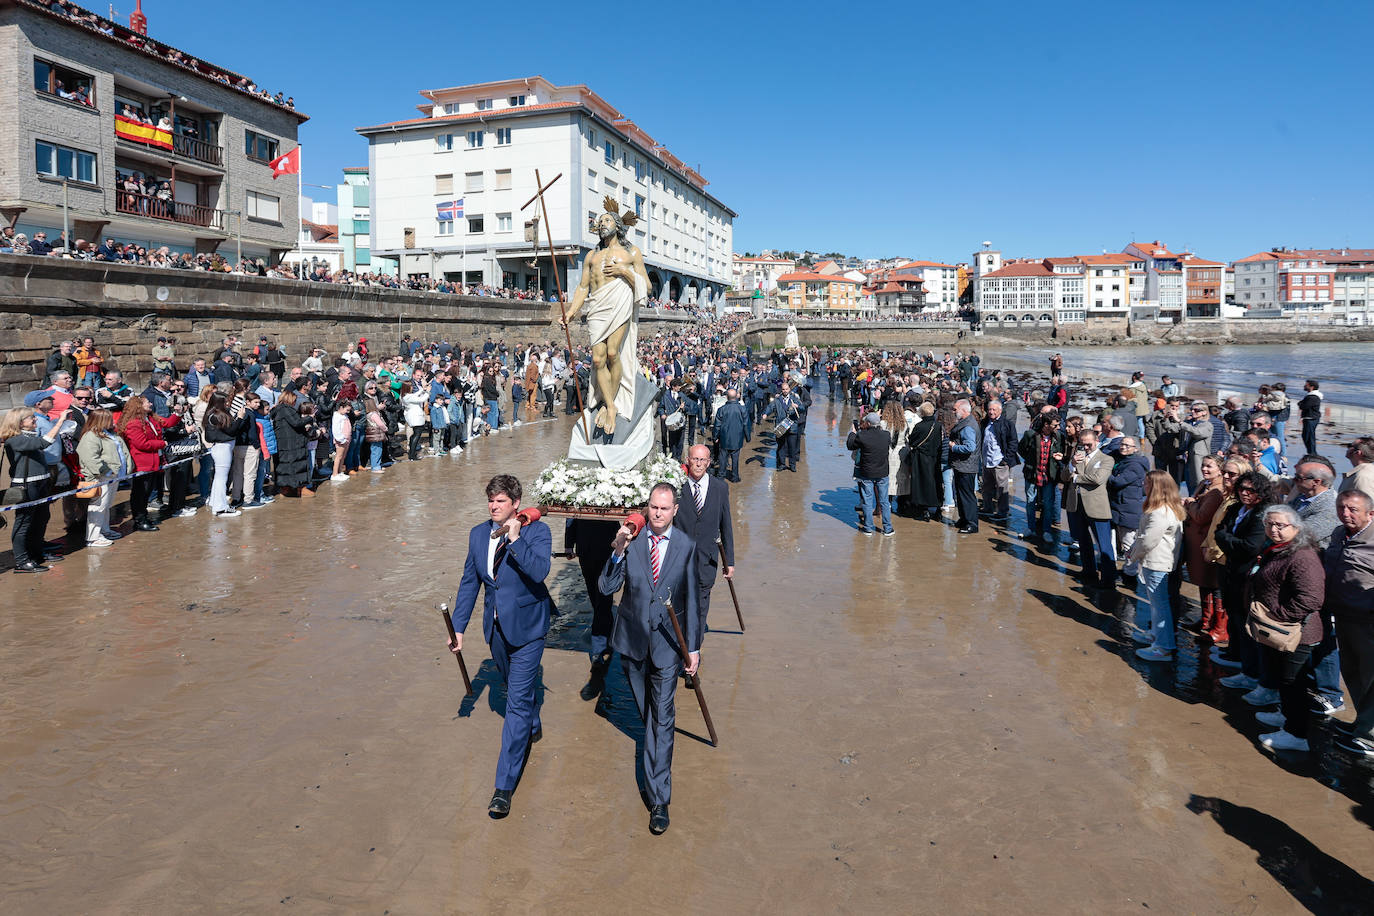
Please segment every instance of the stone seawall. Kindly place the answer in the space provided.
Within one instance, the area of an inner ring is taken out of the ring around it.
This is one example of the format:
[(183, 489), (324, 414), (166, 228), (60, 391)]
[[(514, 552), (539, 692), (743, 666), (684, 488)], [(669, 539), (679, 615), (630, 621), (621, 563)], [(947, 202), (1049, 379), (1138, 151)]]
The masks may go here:
[(1251, 344), (1289, 344), (1297, 342), (1331, 342), (1374, 341), (1374, 326), (1350, 326), (1313, 323), (1281, 318), (1252, 318), (1248, 319), (1191, 319), (1179, 325), (1135, 322), (1113, 334), (1076, 333), (1073, 326), (1061, 326), (1055, 334), (1041, 329), (987, 331), (976, 338), (984, 345), (1006, 344), (1013, 345), (1037, 344), (1060, 347), (1114, 345), (1132, 345), (1149, 346), (1175, 344), (1206, 345)]
[(960, 331), (964, 332), (964, 341), (969, 340), (968, 325), (961, 322), (933, 322), (927, 323), (884, 321), (851, 322), (845, 321), (757, 319), (745, 322), (733, 337), (737, 344), (766, 350), (784, 346), (789, 323), (796, 328), (799, 343), (806, 347), (909, 349), (915, 347), (947, 347), (960, 343)]
[[(196, 355), (209, 355), (228, 333), (251, 345), (263, 334), (283, 345), (290, 365), (297, 365), (315, 345), (335, 356), (363, 336), (374, 354), (395, 354), (403, 332), (424, 340), (447, 338), (453, 344), (477, 345), (489, 335), (509, 342), (562, 339), (556, 303), (316, 284), (228, 274), (142, 268), (44, 258), (0, 256), (0, 409), (14, 406), (42, 382), (45, 361), (57, 340), (90, 335), (107, 357), (107, 367), (123, 370), (133, 386), (143, 385), (152, 367), (151, 349), (160, 334), (176, 338), (177, 365), (182, 368)], [(681, 330), (694, 323), (688, 315), (643, 311), (640, 335)], [(574, 344), (587, 342), (585, 326), (575, 321), (572, 330)]]

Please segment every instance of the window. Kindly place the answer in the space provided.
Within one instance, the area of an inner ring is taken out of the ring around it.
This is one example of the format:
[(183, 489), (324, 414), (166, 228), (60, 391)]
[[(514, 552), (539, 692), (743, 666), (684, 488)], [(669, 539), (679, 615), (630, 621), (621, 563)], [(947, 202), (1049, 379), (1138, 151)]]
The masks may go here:
[(593, 211), (588, 211), (587, 216), (588, 232), (594, 232), (594, 225), (596, 218), (596, 213)]
[(526, 96), (522, 94), (523, 95), (514, 95), (509, 97), (509, 103), (510, 107), (518, 107), (525, 106), (526, 102)]
[(484, 135), (484, 131), (480, 130), (476, 130), (467, 132), (467, 149), (478, 149), (483, 147)]
[(89, 184), (96, 184), (96, 158), (95, 154), (52, 144), (37, 140), (35, 150), (35, 165), (38, 174), (56, 178), (63, 178)]
[(598, 188), (597, 175), (593, 169), (587, 169), (587, 184), (588, 190), (594, 198), (598, 192)]
[(643, 218), (644, 214), (644, 210), (645, 198), (641, 195), (636, 194), (634, 200), (634, 211), (637, 217)]
[(34, 58), (34, 86), (37, 91), (89, 106), (95, 106), (94, 84), (90, 75), (56, 64)]
[(265, 163), (276, 159), (278, 155), (278, 141), (250, 130), (245, 132), (245, 153), (248, 158)]
[(487, 99), (481, 99), (477, 100), (476, 107), (478, 111), (482, 111), (491, 110), (493, 107), (493, 100), (489, 98)]
[(618, 188), (618, 183), (609, 178), (604, 178), (604, 185), (605, 193), (613, 198), (616, 196), (616, 192)]
[(453, 134), (443, 133), (436, 136), (436, 151), (441, 152), (451, 151), (453, 148)]
[(510, 190), (512, 187), (512, 170), (508, 169), (495, 171), (493, 189), (496, 190)]
[(484, 172), (465, 172), (465, 192), (479, 192), (484, 190)]
[(435, 175), (435, 188), (434, 193), (437, 195), (451, 195), (453, 192), (453, 174)]
[(437, 223), (436, 235), (442, 237), (452, 236), (454, 233), (455, 220), (438, 220)]
[(467, 217), (467, 232), (471, 235), (484, 233), (484, 218), (480, 216)]
[(496, 145), (499, 146), (511, 145), (511, 128), (497, 128), (495, 132), (496, 134)]
[(279, 210), (279, 198), (250, 190), (246, 191), (246, 202), (245, 215), (250, 218), (273, 222), (278, 222), (280, 217)]
[(509, 213), (497, 213), (496, 218), (497, 222), (496, 231), (502, 233), (508, 233), (512, 231), (512, 215)]
[(608, 140), (604, 143), (604, 163), (614, 166), (616, 158), (616, 152), (614, 144)]
[(460, 109), (459, 103), (445, 103), (442, 108), (443, 113), (446, 115), (453, 115), (458, 113)]
[(598, 146), (596, 132), (594, 128), (589, 128), (587, 132), (588, 146), (594, 149)]
[(635, 177), (638, 182), (642, 183), (645, 181), (646, 173), (646, 168), (644, 163), (642, 160), (636, 159), (635, 164)]

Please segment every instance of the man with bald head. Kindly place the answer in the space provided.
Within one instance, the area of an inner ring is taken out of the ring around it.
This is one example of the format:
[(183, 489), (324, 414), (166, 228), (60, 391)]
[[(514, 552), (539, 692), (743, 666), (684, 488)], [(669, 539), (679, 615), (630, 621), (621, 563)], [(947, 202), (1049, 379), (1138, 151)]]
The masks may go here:
[(681, 491), (680, 507), (673, 520), (673, 525), (688, 534), (696, 545), (697, 593), (700, 620), (705, 624), (710, 601), (710, 594), (715, 582), (723, 548), (725, 557), (724, 578), (733, 578), (734, 569), (733, 531), (730, 508), (729, 485), (725, 480), (707, 473), (711, 462), (711, 451), (706, 445), (695, 445), (689, 450), (687, 466), (688, 478)]

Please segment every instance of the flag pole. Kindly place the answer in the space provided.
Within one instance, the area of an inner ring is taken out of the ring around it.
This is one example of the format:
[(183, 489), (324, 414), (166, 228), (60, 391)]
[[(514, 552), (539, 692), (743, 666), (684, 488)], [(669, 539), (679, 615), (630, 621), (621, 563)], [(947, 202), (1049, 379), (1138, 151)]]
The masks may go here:
[(298, 200), (298, 226), (297, 241), (299, 272), (299, 279), (305, 280), (304, 271), (302, 236), (303, 228), (302, 201), (303, 197), (303, 147), (298, 142), (297, 153)]

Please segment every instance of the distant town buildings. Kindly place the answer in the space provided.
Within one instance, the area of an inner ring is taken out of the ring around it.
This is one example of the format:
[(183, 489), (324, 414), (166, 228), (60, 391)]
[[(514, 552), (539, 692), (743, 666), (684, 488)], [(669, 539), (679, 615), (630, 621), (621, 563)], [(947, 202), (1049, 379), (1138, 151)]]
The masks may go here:
[(766, 295), (778, 289), (778, 280), (783, 274), (795, 272), (797, 263), (793, 260), (774, 256), (745, 257), (738, 255), (732, 255), (732, 286), (736, 293), (743, 295), (757, 291)]
[[(707, 180), (586, 85), (557, 86), (540, 76), (421, 91), (420, 116), (357, 129), (369, 143), (370, 259), (392, 259), (403, 276), (440, 277), (552, 293), (557, 288), (548, 259), (548, 236), (561, 259), (558, 281), (566, 292), (579, 282), (582, 262), (598, 241), (592, 225), (607, 198), (639, 218), (627, 238), (642, 251), (653, 297), (710, 304), (733, 282), (733, 211), (707, 191)], [(534, 224), (539, 208), (521, 209), (536, 192), (535, 173), (546, 183), (561, 175), (545, 195), (549, 225)]]

